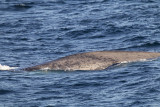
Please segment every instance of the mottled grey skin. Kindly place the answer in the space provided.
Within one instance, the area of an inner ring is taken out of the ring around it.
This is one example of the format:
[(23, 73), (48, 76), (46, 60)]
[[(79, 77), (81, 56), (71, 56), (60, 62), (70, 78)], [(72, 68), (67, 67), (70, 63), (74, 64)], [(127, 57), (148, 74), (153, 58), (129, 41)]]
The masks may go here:
[(118, 51), (96, 51), (98, 52), (93, 52), (81, 53), (68, 56), (62, 58), (49, 62), (39, 65), (31, 67), (29, 67), (24, 69), (22, 69), (27, 71), (42, 70), (46, 69), (53, 70), (63, 70), (67, 71), (84, 70), (101, 70), (105, 69), (110, 66), (116, 64), (118, 64), (124, 62), (131, 62), (138, 61), (146, 59), (153, 59), (159, 57), (160, 57), (160, 53), (150, 52), (142, 52)]

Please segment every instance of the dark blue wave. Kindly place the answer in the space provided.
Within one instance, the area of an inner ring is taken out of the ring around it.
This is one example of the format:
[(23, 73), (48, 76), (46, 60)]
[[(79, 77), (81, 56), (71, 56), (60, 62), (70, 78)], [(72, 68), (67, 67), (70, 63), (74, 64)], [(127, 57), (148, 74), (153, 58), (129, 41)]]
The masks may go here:
[(0, 90), (0, 95), (4, 95), (8, 94), (15, 93), (15, 92), (11, 90), (1, 89)]

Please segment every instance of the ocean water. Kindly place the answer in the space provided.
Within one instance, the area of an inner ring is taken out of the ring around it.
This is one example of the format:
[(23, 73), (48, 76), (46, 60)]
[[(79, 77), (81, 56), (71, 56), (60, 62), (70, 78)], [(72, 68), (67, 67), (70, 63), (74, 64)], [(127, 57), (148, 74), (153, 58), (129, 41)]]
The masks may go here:
[[(156, 52), (160, 52), (160, 0), (0, 0), (0, 64), (22, 68), (35, 65), (69, 55), (82, 52), (112, 50), (143, 51)], [(160, 59), (142, 62), (137, 62), (115, 66), (105, 70), (99, 71), (85, 71), (67, 72), (63, 71), (59, 72), (47, 71), (27, 72), (23, 71), (0, 71), (0, 107), (160, 107)]]

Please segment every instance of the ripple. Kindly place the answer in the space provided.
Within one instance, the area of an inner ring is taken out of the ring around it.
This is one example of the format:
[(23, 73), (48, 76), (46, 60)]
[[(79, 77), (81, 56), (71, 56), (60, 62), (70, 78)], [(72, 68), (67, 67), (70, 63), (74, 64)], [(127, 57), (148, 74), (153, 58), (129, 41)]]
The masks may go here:
[[(85, 34), (86, 36), (87, 34), (96, 32), (96, 30), (94, 29), (81, 29), (83, 30), (78, 30), (70, 31), (66, 33), (66, 36), (73, 38), (78, 38), (76, 39), (80, 38), (83, 39), (81, 38), (86, 38)], [(84, 36), (83, 37), (83, 35), (84, 35)]]
[(11, 90), (1, 89), (0, 90), (0, 95), (11, 94), (9, 93), (13, 93), (15, 92)]
[(17, 3), (10, 4), (5, 4), (7, 3), (3, 4), (1, 8), (0, 9), (0, 10), (5, 11), (24, 11), (29, 9), (33, 7), (32, 5), (34, 4), (30, 3), (20, 3), (18, 4), (19, 3), (15, 4)]
[(160, 46), (160, 42), (156, 41), (152, 42), (149, 42), (145, 43), (135, 46), (131, 47), (133, 48), (142, 47), (148, 48), (147, 47), (149, 48), (154, 47), (159, 47)]
[(32, 6), (26, 3), (20, 3), (22, 4), (17, 4), (12, 6), (17, 10), (18, 10), (21, 9), (19, 10), (24, 9), (28, 9), (32, 7)]
[(90, 87), (97, 87), (102, 85), (102, 83), (94, 82), (88, 82), (90, 83), (84, 82), (78, 82), (80, 83), (76, 83), (70, 86), (80, 88), (84, 87), (82, 88), (87, 87), (89, 86)]
[(124, 40), (124, 42), (130, 42), (137, 41), (146, 40), (148, 38), (144, 36), (135, 36), (137, 37), (126, 38), (128, 39)]

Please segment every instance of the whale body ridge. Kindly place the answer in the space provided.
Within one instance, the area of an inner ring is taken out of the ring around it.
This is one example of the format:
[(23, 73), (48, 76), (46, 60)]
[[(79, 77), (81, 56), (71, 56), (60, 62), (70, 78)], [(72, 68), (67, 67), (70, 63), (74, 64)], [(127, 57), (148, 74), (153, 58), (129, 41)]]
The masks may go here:
[(160, 57), (160, 53), (154, 52), (146, 52), (128, 51), (95, 51), (97, 52), (92, 52), (80, 53), (71, 55), (54, 60), (46, 63), (30, 67), (29, 67), (22, 69), (26, 71), (43, 70), (63, 70), (67, 71), (84, 70), (102, 70), (108, 68), (108, 67), (113, 65), (116, 64), (131, 62), (140, 61), (149, 59), (153, 59), (159, 57)]

